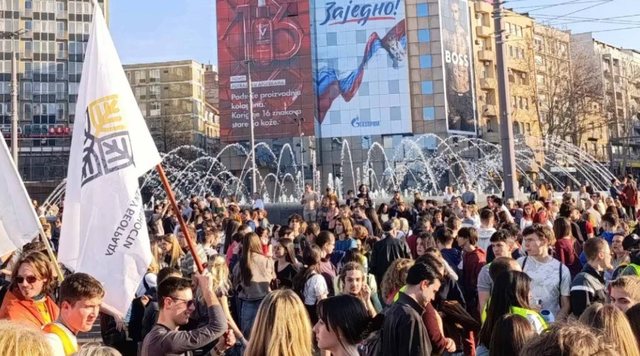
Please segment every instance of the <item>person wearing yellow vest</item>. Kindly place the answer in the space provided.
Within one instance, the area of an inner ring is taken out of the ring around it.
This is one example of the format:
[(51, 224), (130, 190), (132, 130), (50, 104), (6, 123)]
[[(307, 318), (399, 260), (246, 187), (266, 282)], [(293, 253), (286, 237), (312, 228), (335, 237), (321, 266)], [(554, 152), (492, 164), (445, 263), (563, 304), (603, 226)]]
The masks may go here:
[(16, 263), (11, 276), (11, 283), (0, 308), (0, 318), (22, 323), (35, 328), (40, 328), (58, 317), (59, 309), (51, 297), (56, 281), (51, 263), (47, 256), (39, 252), (32, 252), (21, 257)]
[(77, 337), (75, 336), (80, 332), (89, 332), (98, 316), (105, 292), (100, 282), (88, 274), (82, 273), (75, 273), (65, 278), (61, 285), (59, 294), (60, 302), (60, 314), (57, 321), (46, 325), (42, 328), (53, 351), (52, 356), (69, 356), (78, 351)]
[(488, 347), (490, 344), (492, 333), (496, 325), (503, 316), (509, 314), (514, 314), (522, 316), (530, 322), (536, 332), (539, 333), (546, 329), (547, 325), (543, 318), (534, 310), (529, 306), (529, 299), (531, 279), (526, 273), (515, 271), (506, 271), (499, 275), (495, 280), (487, 310), (486, 317), (479, 334), (479, 344), (476, 350), (478, 356), (489, 355)]

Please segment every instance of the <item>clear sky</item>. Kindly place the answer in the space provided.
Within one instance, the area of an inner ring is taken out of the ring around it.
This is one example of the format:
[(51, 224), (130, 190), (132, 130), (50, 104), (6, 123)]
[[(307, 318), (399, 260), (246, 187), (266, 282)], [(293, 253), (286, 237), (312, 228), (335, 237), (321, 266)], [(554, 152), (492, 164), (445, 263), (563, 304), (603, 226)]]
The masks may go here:
[[(187, 59), (194, 59), (202, 63), (217, 63), (215, 12), (215, 2), (225, 0), (110, 0), (110, 26), (113, 38), (123, 63), (127, 64), (135, 63)], [(577, 32), (593, 31), (596, 39), (618, 46), (640, 50), (640, 0), (506, 0), (505, 7), (511, 7), (520, 12), (529, 12), (531, 16), (542, 22)]]

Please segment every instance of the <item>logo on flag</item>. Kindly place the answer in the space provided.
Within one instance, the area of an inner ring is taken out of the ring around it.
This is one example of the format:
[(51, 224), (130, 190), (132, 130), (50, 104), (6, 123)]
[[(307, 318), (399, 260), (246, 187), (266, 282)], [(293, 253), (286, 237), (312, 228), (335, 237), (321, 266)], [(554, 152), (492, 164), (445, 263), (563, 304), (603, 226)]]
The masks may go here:
[(90, 103), (86, 111), (86, 126), (84, 134), (82, 176), (82, 186), (99, 177), (125, 168), (135, 164), (128, 127), (120, 112), (119, 105), (119, 96), (115, 94), (101, 98)]

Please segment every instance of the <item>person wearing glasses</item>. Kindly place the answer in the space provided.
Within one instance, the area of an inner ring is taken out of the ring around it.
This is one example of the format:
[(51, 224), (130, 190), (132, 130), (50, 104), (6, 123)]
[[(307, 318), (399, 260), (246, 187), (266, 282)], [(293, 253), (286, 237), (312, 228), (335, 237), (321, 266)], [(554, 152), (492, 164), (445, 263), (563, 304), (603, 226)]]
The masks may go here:
[(208, 319), (208, 324), (196, 329), (186, 331), (178, 330), (180, 326), (187, 324), (196, 307), (190, 280), (178, 277), (168, 277), (159, 284), (157, 294), (160, 309), (157, 322), (143, 340), (141, 356), (166, 355), (191, 355), (193, 351), (201, 348), (218, 339), (211, 354), (222, 355), (227, 349), (235, 344), (235, 338), (232, 332), (227, 331), (227, 324), (225, 314), (213, 289), (213, 278), (209, 273), (202, 274), (196, 273), (194, 277), (203, 299), (207, 307)]
[(59, 314), (59, 308), (55, 303), (51, 296), (55, 286), (56, 280), (53, 274), (53, 268), (47, 256), (39, 252), (34, 252), (21, 257), (15, 265), (12, 273), (10, 286), (0, 308), (0, 319), (6, 319), (23, 323), (34, 327), (39, 328), (57, 319)]

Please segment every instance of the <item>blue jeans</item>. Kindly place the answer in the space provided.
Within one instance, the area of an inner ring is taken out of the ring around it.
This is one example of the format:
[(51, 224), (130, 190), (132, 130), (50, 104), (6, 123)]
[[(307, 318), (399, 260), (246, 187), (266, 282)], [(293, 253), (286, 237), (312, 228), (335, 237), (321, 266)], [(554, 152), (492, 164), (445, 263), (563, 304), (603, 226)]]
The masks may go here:
[(240, 328), (245, 338), (249, 339), (251, 330), (257, 314), (258, 309), (263, 299), (255, 300), (247, 300), (239, 299), (240, 303)]

